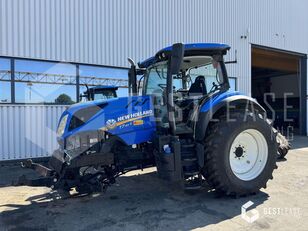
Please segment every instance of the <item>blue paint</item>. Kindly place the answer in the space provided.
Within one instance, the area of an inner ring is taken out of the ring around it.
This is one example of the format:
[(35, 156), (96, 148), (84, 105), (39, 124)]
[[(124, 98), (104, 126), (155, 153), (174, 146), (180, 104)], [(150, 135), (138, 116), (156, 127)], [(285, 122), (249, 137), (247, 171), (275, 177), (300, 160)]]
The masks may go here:
[[(230, 49), (230, 46), (226, 44), (214, 43), (191, 43), (189, 44), (184, 44), (184, 49), (187, 50), (197, 49), (198, 50), (226, 50)], [(169, 46), (164, 48), (159, 52), (166, 51), (170, 51), (172, 50), (172, 46)]]
[[(184, 44), (184, 47), (185, 51), (196, 50), (201, 50), (199, 51), (208, 50), (214, 50), (212, 51), (219, 50), (217, 51), (229, 50), (230, 48), (230, 46), (226, 44), (214, 43), (192, 43), (190, 44)], [(172, 46), (169, 46), (162, 49), (158, 52), (157, 52), (155, 56), (149, 58), (143, 61), (138, 63), (139, 67), (142, 68), (146, 68), (155, 63), (159, 60), (157, 58), (157, 54), (158, 54), (162, 52), (167, 52), (172, 50)]]
[(213, 107), (225, 99), (232, 96), (238, 95), (242, 95), (242, 94), (236, 91), (225, 91), (227, 92), (223, 92), (220, 94), (216, 95), (208, 101), (201, 107), (200, 112), (206, 112), (210, 110)]
[[(60, 139), (64, 139), (76, 133), (88, 131), (96, 131), (99, 129), (106, 128), (107, 132), (118, 137), (124, 141), (127, 145), (138, 144), (149, 141), (152, 141), (155, 135), (156, 129), (156, 125), (154, 115), (154, 108), (152, 98), (151, 96), (136, 96), (132, 97), (124, 97), (105, 100), (92, 101), (73, 105), (66, 110), (60, 118), (68, 114), (68, 118), (66, 127), (64, 133)], [(83, 125), (70, 131), (68, 131), (69, 124), (73, 114), (77, 112), (78, 110), (99, 104), (106, 104), (106, 106), (98, 112)], [(238, 92), (228, 91), (215, 96), (209, 101), (208, 101), (201, 107), (200, 112), (206, 112), (226, 98), (237, 95), (242, 95)], [(122, 124), (110, 129), (107, 126), (107, 121), (114, 120), (118, 123), (122, 121), (126, 121), (129, 119), (135, 119), (133, 120)], [(151, 111), (151, 113), (142, 118), (138, 116), (132, 118), (128, 116), (138, 113), (148, 112)], [(134, 124), (134, 120), (142, 121), (142, 124), (136, 125)], [(127, 117), (121, 120), (122, 116)]]
[[(135, 96), (133, 97), (124, 97), (105, 100), (92, 101), (73, 105), (64, 112), (61, 118), (67, 114), (69, 115), (64, 133), (60, 139), (64, 139), (76, 133), (88, 131), (96, 131), (107, 127), (106, 121), (114, 120), (117, 122), (121, 122), (120, 118), (126, 115), (126, 121), (132, 115), (137, 115), (149, 111), (153, 112), (145, 115), (145, 117), (139, 119), (139, 115), (130, 119), (142, 120), (142, 124), (136, 125), (131, 121), (123, 124), (112, 129), (107, 128), (107, 132), (120, 138), (128, 145), (137, 144), (152, 140), (156, 129), (156, 125), (154, 117), (154, 110), (151, 96)], [(69, 124), (74, 113), (81, 109), (87, 108), (99, 104), (106, 104), (106, 106), (98, 112), (83, 125), (72, 130), (68, 131)]]

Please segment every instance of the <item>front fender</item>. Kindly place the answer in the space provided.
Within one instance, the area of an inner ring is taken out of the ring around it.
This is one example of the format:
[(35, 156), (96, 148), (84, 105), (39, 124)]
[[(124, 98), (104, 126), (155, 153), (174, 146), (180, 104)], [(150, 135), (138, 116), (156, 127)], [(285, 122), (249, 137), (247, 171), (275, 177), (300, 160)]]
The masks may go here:
[(204, 139), (206, 130), (210, 121), (219, 113), (225, 113), (229, 111), (236, 111), (242, 109), (249, 109), (256, 110), (262, 113), (266, 113), (265, 109), (253, 98), (244, 95), (236, 94), (230, 96), (220, 97), (219, 101), (215, 100), (209, 100), (202, 105), (199, 114), (198, 119), (196, 123), (195, 135), (195, 139), (201, 143)]

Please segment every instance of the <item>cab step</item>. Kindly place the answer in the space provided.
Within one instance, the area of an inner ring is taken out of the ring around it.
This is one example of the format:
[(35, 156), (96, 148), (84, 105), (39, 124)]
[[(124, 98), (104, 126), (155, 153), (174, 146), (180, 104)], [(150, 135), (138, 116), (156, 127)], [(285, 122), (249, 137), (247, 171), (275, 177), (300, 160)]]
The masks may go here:
[(180, 135), (193, 134), (193, 130), (192, 128), (187, 126), (187, 125), (183, 123), (184, 124), (178, 124), (176, 127), (176, 132), (175, 130), (176, 135)]
[(181, 161), (182, 165), (184, 186), (185, 190), (196, 190), (201, 188), (202, 186), (202, 180), (200, 174), (200, 168), (198, 162), (198, 158), (196, 152), (196, 146), (193, 140), (191, 139), (182, 139), (181, 142)]
[(184, 189), (187, 190), (197, 190), (201, 188), (202, 186), (202, 179), (199, 175), (198, 177), (194, 177), (193, 179), (189, 179), (185, 180), (184, 185)]
[(190, 176), (188, 177), (198, 175), (200, 172), (199, 171), (187, 172), (188, 171), (184, 172), (184, 176)]
[(184, 166), (188, 166), (194, 164), (195, 161), (196, 163), (197, 159), (196, 157), (192, 157), (188, 158), (182, 159), (182, 165)]

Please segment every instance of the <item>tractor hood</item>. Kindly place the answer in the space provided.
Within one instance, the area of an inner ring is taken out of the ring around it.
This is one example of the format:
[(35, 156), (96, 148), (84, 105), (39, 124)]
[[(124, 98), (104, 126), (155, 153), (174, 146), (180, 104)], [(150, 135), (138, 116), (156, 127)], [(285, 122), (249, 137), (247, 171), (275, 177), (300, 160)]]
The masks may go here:
[(69, 107), (62, 115), (59, 122), (57, 134), (58, 134), (58, 141), (62, 143), (66, 138), (82, 133), (88, 133), (102, 131), (111, 135), (117, 136), (127, 144), (136, 144), (147, 141), (151, 138), (155, 129), (154, 112), (151, 101), (152, 100), (150, 96), (134, 96), (132, 97), (123, 97), (106, 100), (101, 100), (75, 104)]
[(94, 106), (100, 106), (109, 104), (118, 99), (119, 98), (111, 98), (113, 99), (106, 100), (102, 100), (90, 101), (77, 103), (70, 106), (66, 111), (67, 112), (71, 114), (73, 114), (78, 111), (82, 109), (88, 108)]

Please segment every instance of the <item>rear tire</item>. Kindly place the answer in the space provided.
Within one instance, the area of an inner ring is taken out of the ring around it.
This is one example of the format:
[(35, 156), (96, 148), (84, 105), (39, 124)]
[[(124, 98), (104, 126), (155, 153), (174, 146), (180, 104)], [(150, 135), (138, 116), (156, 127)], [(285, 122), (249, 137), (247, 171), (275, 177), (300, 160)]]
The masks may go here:
[(265, 188), (268, 180), (273, 178), (272, 173), (276, 166), (277, 149), (276, 134), (272, 132), (272, 127), (263, 119), (261, 115), (252, 113), (248, 114), (243, 113), (231, 113), (230, 117), (233, 121), (228, 121), (225, 115), (219, 117), (219, 122), (210, 124), (205, 139), (205, 165), (202, 172), (210, 185), (217, 191), (228, 195), (241, 196), (256, 193), (263, 187)]

